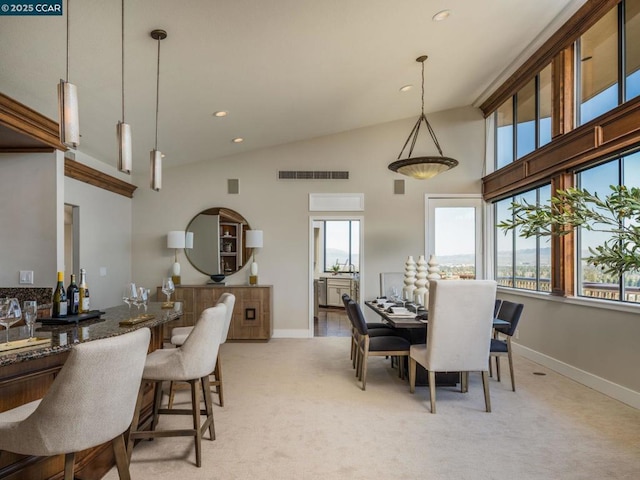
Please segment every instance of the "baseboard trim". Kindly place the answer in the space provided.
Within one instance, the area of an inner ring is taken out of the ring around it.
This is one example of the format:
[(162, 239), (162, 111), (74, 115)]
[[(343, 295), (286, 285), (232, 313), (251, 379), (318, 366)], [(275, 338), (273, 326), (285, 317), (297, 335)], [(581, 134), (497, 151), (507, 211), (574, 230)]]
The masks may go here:
[(554, 358), (518, 344), (512, 343), (514, 353), (516, 353), (532, 361), (536, 362), (597, 391), (622, 402), (634, 408), (640, 409), (640, 393), (575, 367)]
[(274, 329), (273, 333), (272, 338), (312, 338), (313, 334), (307, 329)]

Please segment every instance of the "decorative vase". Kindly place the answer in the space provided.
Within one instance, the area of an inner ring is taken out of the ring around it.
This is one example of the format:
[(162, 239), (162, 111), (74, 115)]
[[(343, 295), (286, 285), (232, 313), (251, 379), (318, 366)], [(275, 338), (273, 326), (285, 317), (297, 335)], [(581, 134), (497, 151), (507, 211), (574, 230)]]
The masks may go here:
[(420, 255), (418, 260), (416, 264), (417, 268), (416, 278), (415, 283), (414, 300), (415, 303), (421, 305), (425, 305), (425, 294), (427, 294), (428, 290), (426, 286), (427, 282), (427, 263), (425, 259), (424, 255)]
[(416, 265), (412, 255), (408, 257), (405, 263), (404, 283), (403, 292), (403, 298), (408, 300), (413, 299), (413, 293), (415, 289)]
[(439, 264), (436, 259), (435, 255), (431, 255), (428, 264), (428, 271), (427, 280), (436, 280), (442, 278), (440, 274)]

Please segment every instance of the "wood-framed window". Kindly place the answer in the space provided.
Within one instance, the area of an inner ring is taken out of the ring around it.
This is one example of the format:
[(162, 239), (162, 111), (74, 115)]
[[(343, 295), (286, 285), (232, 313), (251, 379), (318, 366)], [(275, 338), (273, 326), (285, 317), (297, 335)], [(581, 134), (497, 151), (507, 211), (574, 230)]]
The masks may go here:
[[(496, 114), (495, 129), (508, 125), (509, 119), (505, 114), (511, 101), (511, 149), (513, 161), (496, 161), (497, 170), (483, 178), (483, 196), (486, 201), (499, 202), (547, 183), (551, 183), (551, 192), (574, 184), (574, 173), (602, 161), (640, 147), (640, 0), (590, 0), (501, 86), (480, 106), (486, 116)], [(574, 249), (574, 235), (551, 239), (551, 292), (558, 295), (579, 295), (583, 288), (574, 286), (574, 273), (579, 266)], [(518, 148), (518, 114), (527, 116), (518, 109), (518, 100), (533, 82), (536, 86), (537, 103), (536, 148), (529, 152)], [(544, 143), (539, 117), (543, 117), (542, 100), (551, 115), (551, 140)], [(550, 99), (543, 94), (542, 73), (551, 64)], [(496, 155), (502, 149), (496, 132)], [(606, 97), (615, 101), (603, 102), (595, 100)], [(603, 69), (593, 69), (596, 64), (604, 65)], [(502, 108), (502, 121), (498, 120)]]

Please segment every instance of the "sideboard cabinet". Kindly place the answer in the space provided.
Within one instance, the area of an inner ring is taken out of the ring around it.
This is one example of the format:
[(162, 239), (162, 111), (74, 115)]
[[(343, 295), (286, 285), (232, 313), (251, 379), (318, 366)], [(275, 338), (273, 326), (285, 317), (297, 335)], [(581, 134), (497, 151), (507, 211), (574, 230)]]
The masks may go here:
[[(226, 292), (233, 294), (236, 298), (234, 309), (227, 340), (269, 340), (273, 334), (272, 311), (272, 286), (268, 285), (251, 286), (247, 285), (223, 285), (208, 284), (204, 285), (176, 285), (172, 300), (182, 303), (182, 317), (170, 325), (164, 333), (165, 340), (170, 338), (170, 328), (177, 326), (193, 326), (203, 310), (215, 305), (222, 294)], [(159, 286), (157, 291), (159, 300), (165, 299)]]

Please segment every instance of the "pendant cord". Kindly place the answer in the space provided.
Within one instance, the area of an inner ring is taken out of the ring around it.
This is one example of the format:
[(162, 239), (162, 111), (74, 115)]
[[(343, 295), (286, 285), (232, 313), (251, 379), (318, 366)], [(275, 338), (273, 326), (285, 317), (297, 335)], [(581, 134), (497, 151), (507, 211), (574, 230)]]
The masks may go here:
[(425, 116), (424, 111), (424, 91), (425, 93), (424, 84), (425, 84), (424, 77), (424, 62), (425, 61), (421, 62), (422, 74), (422, 81), (421, 100), (421, 108), (423, 118)]
[(124, 71), (125, 67), (125, 49), (124, 26), (125, 26), (124, 19), (124, 0), (122, 0), (121, 5), (122, 20), (121, 21), (121, 47), (122, 51), (121, 58), (121, 70), (122, 98), (122, 123), (126, 123), (125, 120), (125, 75)]
[(156, 106), (155, 129), (155, 150), (157, 150), (158, 136), (158, 125), (159, 103), (159, 79), (160, 57), (160, 38), (158, 38), (158, 44), (157, 67), (157, 83), (156, 102)]

